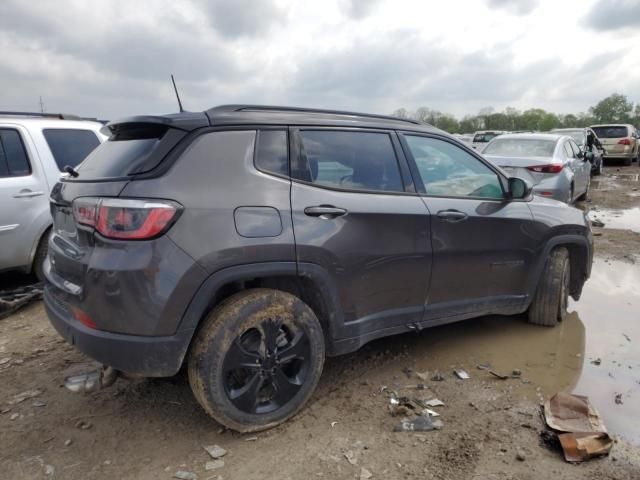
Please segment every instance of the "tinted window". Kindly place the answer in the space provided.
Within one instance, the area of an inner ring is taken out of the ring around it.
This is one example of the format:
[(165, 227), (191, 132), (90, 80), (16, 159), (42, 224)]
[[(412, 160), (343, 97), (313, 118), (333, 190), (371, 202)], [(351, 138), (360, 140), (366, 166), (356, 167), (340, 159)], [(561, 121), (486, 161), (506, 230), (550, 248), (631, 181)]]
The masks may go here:
[(628, 130), (626, 126), (604, 126), (600, 127), (592, 127), (596, 134), (600, 138), (620, 138), (629, 136)]
[(482, 153), (488, 155), (529, 157), (542, 156), (552, 156), (555, 150), (556, 140), (551, 140), (512, 138), (500, 138), (493, 141), (486, 147)]
[(481, 134), (476, 134), (473, 139), (473, 143), (485, 143), (489, 142), (494, 138), (500, 135), (501, 134), (495, 133), (485, 133)]
[(25, 148), (18, 132), (10, 129), (0, 130), (0, 141), (1, 145), (0, 158), (0, 175), (5, 176), (26, 176), (31, 174), (31, 170)]
[(308, 165), (307, 172), (297, 172), (297, 177), (320, 185), (351, 190), (392, 191), (400, 192), (404, 191), (393, 146), (389, 135), (384, 133), (329, 131), (310, 131), (300, 131), (303, 152), (306, 157)]
[(44, 129), (43, 133), (60, 171), (63, 171), (64, 167), (68, 165), (74, 168), (92, 151), (100, 144), (99, 140), (96, 134), (92, 130), (69, 129)]
[(497, 174), (482, 162), (454, 144), (434, 138), (413, 136), (406, 136), (407, 143), (416, 163), (420, 175), (425, 187), (427, 195), (442, 196), (494, 198), (503, 198), (503, 190)]
[(77, 169), (80, 174), (80, 179), (95, 178), (112, 178), (123, 177), (135, 172), (150, 158), (154, 151), (160, 144), (167, 131), (166, 127), (154, 125), (143, 125), (139, 127), (135, 126), (120, 131), (101, 144), (91, 152)]
[(259, 131), (256, 150), (256, 167), (262, 171), (284, 176), (288, 176), (288, 154), (287, 135), (286, 131), (268, 130), (263, 131)]

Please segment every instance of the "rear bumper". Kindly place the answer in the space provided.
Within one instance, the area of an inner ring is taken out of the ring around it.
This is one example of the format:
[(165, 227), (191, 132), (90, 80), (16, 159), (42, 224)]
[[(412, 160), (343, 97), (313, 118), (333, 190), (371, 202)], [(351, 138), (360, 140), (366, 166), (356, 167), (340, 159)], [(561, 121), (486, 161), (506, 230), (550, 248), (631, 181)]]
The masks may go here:
[(53, 285), (47, 285), (44, 292), (44, 304), (51, 323), (61, 336), (69, 343), (85, 354), (99, 362), (126, 373), (138, 376), (151, 377), (163, 377), (175, 375), (180, 369), (194, 331), (193, 329), (180, 330), (173, 336), (140, 336), (106, 332), (89, 328), (78, 322)]
[(564, 203), (567, 203), (569, 196), (569, 191), (565, 189), (552, 188), (538, 187), (533, 187), (533, 194), (546, 198), (557, 200)]

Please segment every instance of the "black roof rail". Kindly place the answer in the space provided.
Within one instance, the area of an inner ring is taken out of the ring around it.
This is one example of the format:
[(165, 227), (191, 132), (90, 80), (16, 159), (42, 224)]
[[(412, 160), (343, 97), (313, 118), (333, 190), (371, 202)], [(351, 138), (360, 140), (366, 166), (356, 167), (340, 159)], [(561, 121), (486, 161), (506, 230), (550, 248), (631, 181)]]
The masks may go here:
[(296, 107), (278, 106), (231, 104), (218, 106), (207, 110), (207, 114), (223, 113), (244, 111), (287, 112), (312, 113), (319, 113), (337, 115), (344, 115), (355, 116), (405, 122), (419, 125), (422, 123), (415, 120), (385, 115), (364, 113), (336, 110)]

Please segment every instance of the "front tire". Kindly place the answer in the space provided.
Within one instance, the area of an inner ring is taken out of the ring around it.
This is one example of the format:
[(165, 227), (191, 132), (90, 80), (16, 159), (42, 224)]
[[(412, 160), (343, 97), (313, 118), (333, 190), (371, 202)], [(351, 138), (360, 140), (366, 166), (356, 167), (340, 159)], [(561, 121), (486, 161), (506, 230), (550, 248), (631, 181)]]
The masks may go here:
[(528, 311), (528, 321), (536, 325), (553, 326), (566, 318), (570, 283), (570, 263), (568, 250), (564, 247), (557, 247), (551, 253), (547, 259), (534, 297)]
[(190, 384), (196, 399), (209, 415), (226, 427), (241, 432), (253, 432), (267, 429), (286, 421), (300, 411), (312, 394), (322, 373), (325, 351), (323, 330), (315, 314), (302, 300), (286, 292), (268, 289), (252, 289), (235, 294), (224, 301), (208, 315), (196, 336), (188, 361), (188, 372)]

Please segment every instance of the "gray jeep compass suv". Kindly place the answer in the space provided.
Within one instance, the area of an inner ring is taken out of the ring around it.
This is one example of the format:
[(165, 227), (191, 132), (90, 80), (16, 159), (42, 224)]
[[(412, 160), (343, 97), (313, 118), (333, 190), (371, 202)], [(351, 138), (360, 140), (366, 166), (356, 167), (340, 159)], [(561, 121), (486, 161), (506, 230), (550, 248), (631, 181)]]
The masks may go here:
[(145, 376), (172, 376), (185, 364), (196, 399), (212, 417), (227, 427), (246, 432), (269, 428), (293, 416), (308, 401), (321, 375), (325, 356), (348, 353), (376, 338), (489, 314), (526, 314), (532, 323), (553, 326), (566, 315), (568, 295), (578, 299), (592, 264), (592, 235), (584, 212), (555, 201), (532, 196), (528, 182), (511, 177), (445, 132), (412, 121), (374, 115), (291, 108), (234, 105), (214, 108), (205, 112), (133, 117), (108, 124), (112, 136), (51, 191), (51, 207), (54, 223), (45, 270), (48, 281), (44, 298), (51, 322), (67, 341), (93, 358), (122, 372)]

